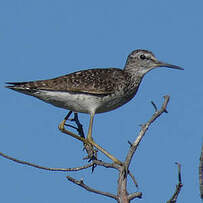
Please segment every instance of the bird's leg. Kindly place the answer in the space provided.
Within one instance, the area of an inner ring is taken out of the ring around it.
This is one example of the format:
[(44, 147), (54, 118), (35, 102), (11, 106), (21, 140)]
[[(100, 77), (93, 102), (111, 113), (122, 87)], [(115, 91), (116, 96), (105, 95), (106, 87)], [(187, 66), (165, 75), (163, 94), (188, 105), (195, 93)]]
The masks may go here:
[(92, 129), (94, 117), (95, 114), (90, 114), (90, 119), (88, 133), (87, 138), (89, 142), (90, 140), (93, 141), (92, 134)]
[[(87, 144), (83, 143), (84, 147), (84, 148), (86, 151), (88, 155), (88, 156), (83, 158), (83, 159), (96, 160), (97, 160), (97, 150), (95, 150), (93, 145), (89, 144)], [(80, 136), (81, 137), (85, 138), (85, 137), (82, 125), (79, 120), (78, 118), (78, 114), (76, 113), (74, 113), (74, 117), (73, 122), (74, 120), (77, 126), (77, 129), (78, 133)]]
[(96, 114), (90, 114), (90, 120), (88, 132), (87, 139), (88, 142), (95, 147), (100, 151), (103, 153), (114, 162), (120, 165), (122, 165), (122, 162), (120, 161), (104, 149), (100, 146), (96, 144), (93, 140), (92, 135), (92, 130), (94, 115)]
[(78, 128), (77, 129), (78, 132), (81, 137), (85, 138), (84, 131), (83, 132), (83, 127), (78, 118), (78, 113), (74, 113), (74, 117), (73, 122), (74, 120)]
[(88, 132), (87, 139), (84, 138), (68, 130), (66, 130), (64, 126), (66, 121), (67, 121), (72, 112), (71, 110), (64, 119), (59, 125), (58, 127), (60, 131), (73, 137), (83, 142), (85, 146), (86, 145), (91, 145), (93, 146), (103, 153), (114, 162), (120, 165), (122, 165), (122, 162), (120, 161), (108, 152), (94, 142), (92, 136), (92, 128), (93, 124), (94, 114), (91, 114), (90, 117), (90, 121), (89, 128)]
[(97, 159), (97, 152), (94, 150), (93, 145), (88, 142), (87, 139), (85, 139), (82, 128), (77, 116), (77, 113), (74, 113), (74, 119), (73, 119), (76, 123), (78, 127), (81, 132), (79, 132), (80, 136), (76, 134), (71, 132), (71, 131), (65, 129), (65, 123), (68, 119), (70, 116), (72, 112), (73, 111), (69, 111), (69, 112), (62, 122), (59, 125), (59, 130), (64, 133), (69, 135), (83, 142), (85, 148), (88, 154), (88, 159), (93, 160)]
[(72, 113), (72, 111), (69, 111), (69, 112), (62, 122), (60, 123), (58, 127), (60, 131), (73, 137), (83, 142), (84, 144), (88, 144), (88, 141), (84, 138), (70, 131), (65, 129), (64, 124), (65, 126), (65, 123), (68, 119)]
[(64, 128), (65, 123), (68, 119), (72, 113), (72, 111), (69, 111), (65, 118), (64, 119), (59, 125), (58, 127), (61, 132)]

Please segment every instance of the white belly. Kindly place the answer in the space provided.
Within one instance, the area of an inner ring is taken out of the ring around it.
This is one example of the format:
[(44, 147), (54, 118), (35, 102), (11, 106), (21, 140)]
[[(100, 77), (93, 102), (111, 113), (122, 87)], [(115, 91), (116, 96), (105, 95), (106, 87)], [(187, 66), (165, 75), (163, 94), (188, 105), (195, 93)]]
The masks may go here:
[(84, 94), (78, 94), (66, 92), (49, 91), (41, 90), (33, 95), (34, 96), (46, 102), (58, 107), (70, 110), (75, 112), (88, 113), (88, 114), (93, 113), (101, 113), (113, 110), (126, 103), (135, 95), (133, 95), (127, 98), (120, 95), (103, 96)]

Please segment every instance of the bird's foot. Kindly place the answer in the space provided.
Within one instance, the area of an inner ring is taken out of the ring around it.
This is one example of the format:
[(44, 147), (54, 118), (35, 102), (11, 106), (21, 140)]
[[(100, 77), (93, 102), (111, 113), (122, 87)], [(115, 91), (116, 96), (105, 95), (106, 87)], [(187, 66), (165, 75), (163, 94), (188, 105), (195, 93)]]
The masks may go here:
[(66, 120), (65, 119), (59, 124), (58, 129), (63, 132), (65, 128), (64, 127)]
[(93, 141), (93, 139), (87, 139), (88, 142), (93, 146), (103, 153), (110, 159), (115, 163), (122, 166), (124, 164), (116, 158), (100, 146)]
[(86, 151), (88, 155), (82, 159), (86, 160), (84, 159), (89, 159), (89, 161), (97, 160), (97, 154), (98, 150), (94, 149), (93, 145), (88, 143), (82, 143), (84, 144), (84, 148)]

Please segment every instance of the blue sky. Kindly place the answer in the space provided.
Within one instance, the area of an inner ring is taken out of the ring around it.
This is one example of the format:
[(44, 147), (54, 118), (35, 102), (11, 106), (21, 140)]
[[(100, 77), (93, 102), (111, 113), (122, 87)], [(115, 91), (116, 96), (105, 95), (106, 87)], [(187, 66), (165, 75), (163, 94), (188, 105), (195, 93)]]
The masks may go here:
[[(140, 129), (139, 125), (147, 121), (155, 110), (150, 103), (151, 99), (159, 106), (163, 101), (162, 97), (167, 94), (172, 97), (168, 106), (169, 113), (165, 114), (154, 123), (149, 130), (135, 155), (131, 165), (131, 169), (143, 193), (143, 199), (137, 201), (146, 203), (167, 201), (173, 193), (177, 182), (177, 168), (174, 162), (179, 161), (182, 165), (183, 188), (179, 198), (179, 202), (201, 202), (199, 195), (198, 174), (198, 168), (203, 129), (202, 118), (203, 107), (202, 82), (203, 13), (203, 4), (202, 0), (186, 1), (157, 0), (151, 1), (114, 0), (110, 1), (76, 0), (34, 0), (9, 0), (0, 2), (0, 63), (1, 71), (0, 78), (1, 114), (0, 121), (1, 125), (0, 150), (14, 157), (49, 167), (75, 167), (87, 163), (81, 159), (86, 155), (82, 150), (82, 144), (58, 131), (57, 126), (66, 114), (65, 110), (53, 107), (34, 98), (14, 92), (4, 88), (4, 81), (25, 81), (51, 78), (83, 69), (98, 67), (118, 67), (123, 68), (127, 56), (132, 50), (140, 48), (152, 50), (159, 60), (182, 66), (185, 70), (181, 71), (163, 68), (152, 71), (146, 75), (135, 98), (126, 105), (114, 111), (96, 116), (93, 133), (94, 140), (120, 159), (124, 159), (129, 147), (127, 141), (133, 141)], [(0, 174), (1, 202), (19, 202), (24, 203), (41, 202), (45, 203), (64, 202), (100, 203), (107, 202), (112, 202), (112, 200), (98, 195), (89, 193), (66, 180), (66, 173), (48, 172), (17, 164), (7, 160), (0, 158), (1, 173)], [(83, 178), (88, 185), (105, 191), (116, 192), (117, 172), (97, 167), (92, 175), (90, 169), (83, 172), (69, 174), (78, 179)], [(80, 119), (87, 131), (89, 117), (81, 114)], [(129, 180), (129, 193), (137, 190)], [(103, 155), (99, 153), (99, 158), (109, 162)]]

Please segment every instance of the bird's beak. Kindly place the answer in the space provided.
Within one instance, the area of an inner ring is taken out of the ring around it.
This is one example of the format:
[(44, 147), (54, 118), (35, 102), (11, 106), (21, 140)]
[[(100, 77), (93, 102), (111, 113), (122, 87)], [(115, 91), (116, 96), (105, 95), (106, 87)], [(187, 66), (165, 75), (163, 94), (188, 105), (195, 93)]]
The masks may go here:
[(159, 61), (159, 63), (158, 61), (155, 67), (165, 67), (174, 69), (185, 70), (183, 68), (178, 66), (166, 63), (162, 62)]

